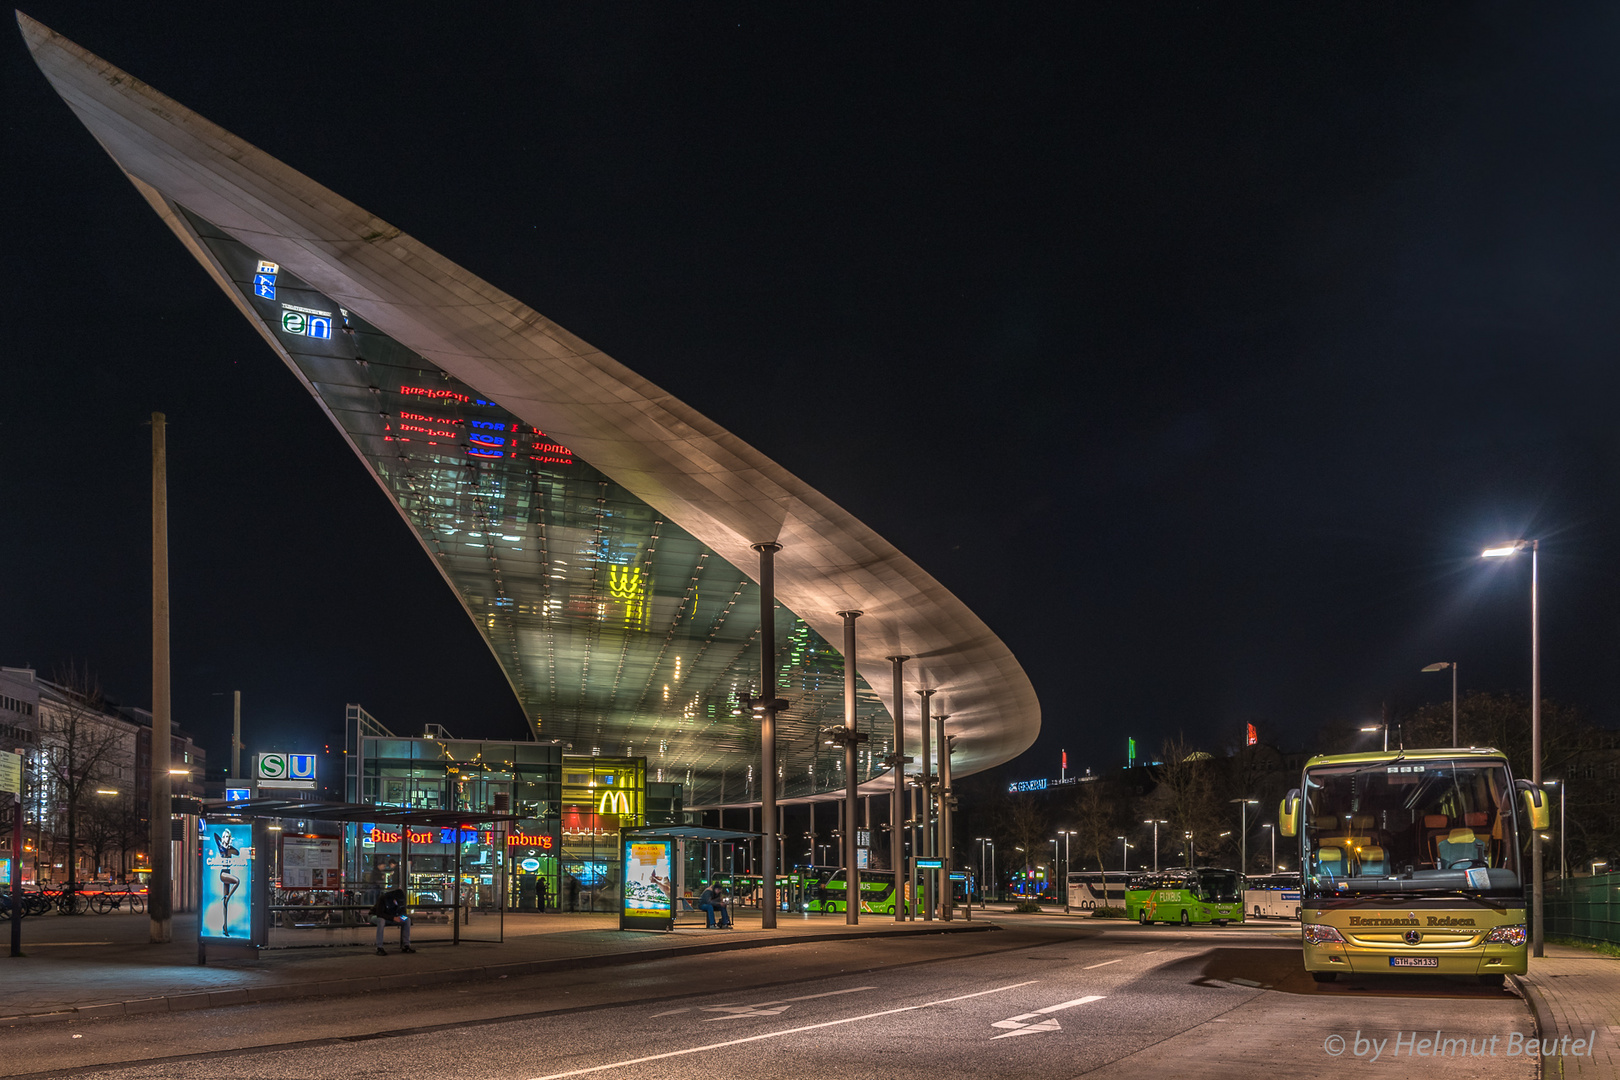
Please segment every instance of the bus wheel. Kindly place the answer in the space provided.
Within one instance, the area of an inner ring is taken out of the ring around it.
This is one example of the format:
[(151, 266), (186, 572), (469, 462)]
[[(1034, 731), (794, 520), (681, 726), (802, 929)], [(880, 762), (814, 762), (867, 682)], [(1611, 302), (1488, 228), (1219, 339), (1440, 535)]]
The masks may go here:
[(1255, 905), (1253, 912), (1254, 917), (1258, 919), (1262, 917), (1261, 913), (1261, 909), (1259, 905)]
[(1337, 972), (1329, 971), (1314, 971), (1310, 973), (1314, 981), (1318, 983), (1330, 983), (1335, 981), (1337, 976)]
[(1139, 921), (1140, 925), (1147, 926), (1152, 924), (1152, 920), (1148, 916), (1146, 909), (1142, 909), (1139, 913)]
[(1487, 973), (1478, 976), (1479, 982), (1484, 985), (1499, 988), (1503, 987), (1505, 983), (1505, 975), (1501, 973)]
[(1183, 926), (1189, 925), (1191, 920), (1187, 911), (1183, 909), (1180, 917), (1180, 921)]

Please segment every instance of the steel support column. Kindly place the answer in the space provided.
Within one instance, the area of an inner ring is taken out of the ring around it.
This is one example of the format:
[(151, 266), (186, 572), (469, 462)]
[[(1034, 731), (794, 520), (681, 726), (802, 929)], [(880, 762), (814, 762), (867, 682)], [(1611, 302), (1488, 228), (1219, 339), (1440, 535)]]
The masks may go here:
[(774, 555), (782, 546), (771, 542), (752, 545), (760, 553), (761, 699), (761, 828), (763, 833), (762, 870), (762, 929), (775, 929), (777, 920), (776, 878), (778, 865), (777, 777), (775, 720), (776, 704), (776, 665), (774, 575)]
[(939, 873), (940, 887), (939, 906), (943, 920), (950, 921), (953, 916), (953, 891), (950, 880), (952, 864), (951, 853), (952, 844), (950, 798), (951, 775), (950, 770), (950, 745), (944, 728), (949, 715), (942, 714), (936, 717), (939, 761), (939, 805), (937, 821), (939, 841), (938, 853), (942, 863)]
[[(918, 689), (917, 694), (922, 698), (920, 724), (922, 748), (920, 759), (920, 776), (923, 784), (920, 813), (921, 837), (920, 854), (927, 859), (935, 856), (935, 839), (933, 829), (932, 798), (931, 726), (930, 699), (936, 691), (932, 689)], [(935, 888), (931, 883), (930, 873), (926, 872), (921, 875), (923, 896), (924, 921), (933, 921), (936, 900)]]
[(892, 663), (893, 787), (891, 802), (891, 840), (890, 865), (895, 878), (895, 898), (894, 911), (895, 921), (900, 922), (906, 920), (905, 884), (909, 879), (904, 853), (905, 789), (905, 757), (903, 663), (910, 658), (904, 655), (893, 655), (886, 658)]
[(857, 867), (856, 822), (857, 794), (857, 748), (855, 738), (857, 731), (856, 698), (857, 656), (855, 620), (863, 613), (857, 609), (838, 612), (843, 621), (844, 668), (845, 672), (844, 716), (847, 739), (844, 744), (845, 797), (843, 819), (843, 860), (846, 882), (846, 925), (856, 925), (859, 921), (860, 874)]

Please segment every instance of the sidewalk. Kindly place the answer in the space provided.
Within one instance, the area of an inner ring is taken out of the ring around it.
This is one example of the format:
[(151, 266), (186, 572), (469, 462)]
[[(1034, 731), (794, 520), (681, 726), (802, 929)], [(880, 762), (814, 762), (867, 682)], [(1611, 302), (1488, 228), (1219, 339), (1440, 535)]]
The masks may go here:
[(1580, 948), (1548, 943), (1543, 958), (1531, 958), (1529, 974), (1519, 977), (1535, 1014), (1542, 1039), (1588, 1039), (1595, 1030), (1595, 1044), (1588, 1056), (1547, 1057), (1542, 1072), (1543, 1080), (1559, 1080), (1563, 1077), (1591, 1080), (1620, 1078), (1620, 959)]
[[(387, 933), (389, 957), (377, 956), (372, 945), (265, 950), (258, 960), (211, 960), (207, 966), (197, 965), (196, 915), (175, 916), (171, 943), (149, 944), (149, 918), (121, 913), (33, 917), (23, 921), (23, 957), (10, 957), (0, 945), (0, 1026), (53, 1020), (193, 1009), (286, 998), (349, 994), (381, 989), (489, 979), (730, 950), (879, 936), (972, 932), (995, 929), (987, 920), (899, 923), (888, 917), (863, 916), (859, 926), (847, 926), (841, 916), (780, 913), (776, 930), (761, 930), (758, 911), (742, 910), (734, 931), (679, 925), (673, 933), (619, 931), (615, 914), (506, 914), (504, 942), (467, 942), (451, 946), (446, 926), (423, 925), (414, 935), (415, 955), (398, 954), (396, 929)], [(494, 916), (477, 916), (461, 929), (464, 936), (495, 936)], [(0, 922), (0, 932), (9, 935), (9, 923)]]

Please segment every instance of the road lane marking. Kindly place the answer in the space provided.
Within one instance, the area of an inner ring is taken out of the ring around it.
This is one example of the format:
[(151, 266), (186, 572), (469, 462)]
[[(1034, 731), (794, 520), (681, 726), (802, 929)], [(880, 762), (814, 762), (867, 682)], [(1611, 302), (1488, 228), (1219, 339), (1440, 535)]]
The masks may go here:
[(893, 1015), (990, 995), (1034, 984), (1036, 979), (967, 994), (835, 1020), (806, 1025), (652, 1055), (557, 1073), (535, 1078), (533, 1080), (557, 1080), (682, 1056), (770, 1039), (777, 1037)]
[(1046, 1015), (1084, 1004), (1103, 999), (1105, 995), (1090, 995), (1060, 1003), (993, 1023), (992, 1027), (1012, 1029), (992, 1037), (991, 1041), (1014, 1036), (1046, 1031), (1055, 1031), (1062, 1029), (1056, 1018), (1037, 1019)]
[(1117, 959), (1087, 966), (1082, 970), (1089, 970), (1103, 966), (1107, 966), (1111, 964), (1122, 962), (1127, 957), (1122, 957)]
[(705, 1018), (704, 1022), (734, 1019), (742, 1017), (777, 1015), (789, 1008), (791, 1003), (877, 989), (872, 986), (859, 987), (758, 1003), (747, 1005), (725, 1005), (702, 1007), (702, 1011), (721, 1012), (727, 1014)]

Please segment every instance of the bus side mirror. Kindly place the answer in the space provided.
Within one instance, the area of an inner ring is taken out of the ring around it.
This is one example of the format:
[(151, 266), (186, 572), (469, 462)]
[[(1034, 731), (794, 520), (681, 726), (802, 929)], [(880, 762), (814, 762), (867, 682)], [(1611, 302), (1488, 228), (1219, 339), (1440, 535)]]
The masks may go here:
[(1519, 781), (1516, 785), (1519, 789), (1523, 800), (1531, 829), (1538, 832), (1550, 828), (1550, 809), (1545, 791), (1527, 782)]
[(1302, 802), (1300, 792), (1296, 789), (1289, 792), (1280, 804), (1278, 820), (1280, 834), (1289, 839), (1298, 835), (1302, 812)]

